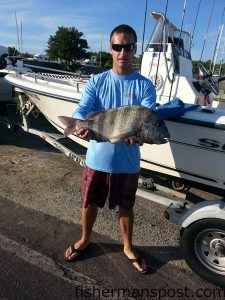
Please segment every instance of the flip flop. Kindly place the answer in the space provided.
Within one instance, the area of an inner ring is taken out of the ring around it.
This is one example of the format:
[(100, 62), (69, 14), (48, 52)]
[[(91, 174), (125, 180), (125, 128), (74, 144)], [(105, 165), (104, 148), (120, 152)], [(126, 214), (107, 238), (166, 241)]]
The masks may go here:
[[(128, 259), (133, 265), (136, 270), (140, 273), (142, 274), (146, 274), (148, 271), (147, 265), (146, 268), (144, 268), (142, 262), (143, 264), (143, 258), (140, 254), (137, 258), (131, 259), (125, 254), (125, 255)], [(143, 268), (145, 269), (143, 271), (139, 271), (135, 265), (134, 264), (135, 263), (137, 263)]]
[[(80, 254), (86, 250), (87, 246), (83, 249), (77, 249), (74, 247), (74, 243), (73, 245), (69, 246), (68, 250), (70, 248), (71, 250), (69, 255), (67, 256), (66, 257), (66, 252), (64, 256), (65, 256), (65, 260), (69, 261), (70, 262), (74, 261), (75, 260), (76, 260), (79, 255)], [(69, 259), (69, 257), (72, 257), (70, 256), (74, 254), (78, 254), (74, 257), (75, 258)]]

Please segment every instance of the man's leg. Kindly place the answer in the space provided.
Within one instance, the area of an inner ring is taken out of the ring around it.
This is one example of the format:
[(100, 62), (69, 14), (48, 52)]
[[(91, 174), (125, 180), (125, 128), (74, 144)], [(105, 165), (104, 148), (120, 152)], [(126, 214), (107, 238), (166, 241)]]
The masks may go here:
[[(98, 211), (98, 207), (94, 204), (88, 204), (90, 205), (86, 208), (83, 208), (82, 211), (82, 233), (81, 244), (85, 244), (85, 247), (90, 241), (92, 231), (97, 215)], [(80, 246), (79, 243), (80, 242), (77, 242), (77, 246)]]
[[(74, 248), (80, 250), (81, 250), (85, 249), (88, 244), (89, 244), (93, 227), (94, 224), (97, 216), (98, 209), (96, 205), (94, 204), (90, 204), (87, 208), (83, 208), (82, 211), (82, 235), (81, 239), (77, 241), (74, 245)], [(72, 250), (70, 246), (66, 251), (65, 255), (67, 259), (72, 260), (79, 254), (77, 253), (70, 254), (72, 253)]]
[[(133, 259), (138, 258), (139, 254), (135, 251), (132, 244), (133, 226), (134, 220), (134, 216), (133, 209), (127, 210), (129, 209), (125, 209), (120, 206), (119, 209), (119, 221), (122, 234), (122, 236), (124, 244), (124, 252), (126, 256), (130, 259)], [(144, 260), (142, 260), (142, 263), (134, 262), (134, 266), (138, 269), (138, 271), (142, 272), (146, 270), (147, 266)]]

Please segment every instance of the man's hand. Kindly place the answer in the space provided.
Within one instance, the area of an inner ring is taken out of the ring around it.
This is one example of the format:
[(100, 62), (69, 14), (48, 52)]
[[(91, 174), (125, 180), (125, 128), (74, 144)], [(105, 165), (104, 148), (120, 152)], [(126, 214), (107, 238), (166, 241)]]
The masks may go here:
[(76, 133), (76, 135), (88, 141), (90, 140), (89, 131), (87, 128), (83, 128), (79, 129)]
[(142, 138), (138, 138), (135, 136), (129, 138), (124, 140), (125, 144), (129, 145), (133, 145), (138, 144), (141, 146), (143, 145), (143, 140)]

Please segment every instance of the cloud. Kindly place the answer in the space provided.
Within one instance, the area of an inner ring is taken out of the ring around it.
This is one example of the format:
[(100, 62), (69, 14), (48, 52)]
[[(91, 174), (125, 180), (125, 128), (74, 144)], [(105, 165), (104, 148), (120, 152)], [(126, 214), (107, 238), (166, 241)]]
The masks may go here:
[(28, 8), (32, 9), (34, 6), (36, 1), (32, 0), (21, 1), (17, 0), (1, 0), (1, 10), (8, 11), (14, 10), (12, 11), (23, 10)]
[[(39, 0), (28, 0), (24, 1), (14, 0), (1, 0), (1, 6), (0, 14), (1, 24), (1, 30), (0, 35), (2, 44), (7, 46), (17, 44), (17, 32), (15, 16), (15, 10), (16, 12), (19, 35), (22, 26), (23, 45), (35, 52), (35, 47), (40, 48), (46, 48), (47, 42), (50, 36), (55, 34), (59, 26), (74, 27), (83, 33), (88, 42), (90, 50), (100, 50), (101, 46), (101, 35), (104, 33), (102, 48), (106, 51), (108, 51), (108, 37), (105, 33), (108, 21), (117, 11), (120, 4), (115, 2), (113, 6), (105, 5), (105, 0), (89, 1), (87, 6), (83, 2), (86, 0), (80, 1), (78, 0), (75, 5), (73, 1), (69, 0), (64, 0), (63, 4), (59, 4), (51, 0), (47, 1)], [(103, 22), (106, 24), (102, 27)]]

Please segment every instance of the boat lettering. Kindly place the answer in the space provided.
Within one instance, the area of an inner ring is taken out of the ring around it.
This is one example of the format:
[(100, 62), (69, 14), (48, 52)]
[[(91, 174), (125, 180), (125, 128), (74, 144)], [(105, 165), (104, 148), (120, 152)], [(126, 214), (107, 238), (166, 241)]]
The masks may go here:
[(225, 150), (225, 144), (224, 144), (221, 146), (220, 142), (215, 140), (204, 138), (200, 138), (198, 144), (201, 146), (203, 146), (211, 148), (222, 148), (222, 150)]

